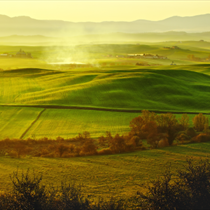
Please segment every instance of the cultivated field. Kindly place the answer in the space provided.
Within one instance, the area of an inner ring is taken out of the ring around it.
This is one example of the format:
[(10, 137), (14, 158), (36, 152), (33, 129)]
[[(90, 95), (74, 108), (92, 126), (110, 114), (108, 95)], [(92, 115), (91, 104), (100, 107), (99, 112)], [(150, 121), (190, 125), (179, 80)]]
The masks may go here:
[[(99, 69), (94, 68), (90, 69), (74, 69), (66, 71), (39, 69), (30, 69), (8, 70), (0, 72), (0, 105), (0, 114), (1, 132), (0, 137), (21, 138), (35, 137), (37, 138), (46, 136), (50, 138), (56, 138), (57, 136), (68, 137), (73, 137), (84, 131), (89, 131), (94, 138), (104, 134), (106, 131), (110, 131), (114, 134), (118, 133), (122, 134), (129, 131), (129, 123), (134, 117), (138, 116), (141, 110), (147, 109), (156, 111), (189, 112), (200, 112), (209, 113), (209, 88), (209, 77), (210, 69), (209, 65), (188, 65), (182, 66), (140, 67), (127, 70), (123, 67), (119, 68), (108, 67)], [(123, 111), (136, 110), (135, 113), (124, 112)], [(91, 110), (86, 110), (90, 108), (93, 109), (101, 109), (101, 111)], [(102, 111), (104, 108), (112, 111)], [(122, 112), (114, 112), (120, 109)], [(62, 109), (63, 107), (71, 109)], [(192, 113), (191, 118), (195, 115)], [(14, 107), (18, 105), (22, 107)]]
[[(105, 135), (106, 131), (110, 131), (114, 135), (118, 133), (122, 135), (127, 132), (130, 131), (129, 124), (132, 119), (140, 115), (141, 113), (114, 112), (104, 111), (87, 110), (67, 109), (52, 109), (21, 107), (0, 107), (0, 138), (3, 139), (8, 137), (11, 138), (21, 138), (25, 139), (30, 138), (41, 138), (46, 137), (54, 139), (59, 136), (65, 138), (71, 138), (76, 136), (80, 133), (86, 131), (90, 132), (92, 138), (96, 138), (102, 135)], [(190, 121), (190, 126), (192, 126), (192, 119), (196, 114), (188, 114)], [(181, 114), (176, 114), (177, 119), (181, 117)]]
[(93, 197), (102, 196), (106, 198), (112, 196), (125, 198), (131, 196), (136, 195), (137, 190), (143, 190), (139, 185), (149, 180), (157, 178), (157, 176), (161, 174), (169, 162), (171, 162), (172, 171), (181, 168), (187, 157), (193, 157), (198, 160), (201, 157), (205, 157), (209, 154), (210, 148), (210, 142), (207, 143), (200, 143), (169, 147), (161, 149), (148, 150), (130, 153), (100, 156), (93, 156), (74, 158), (36, 158), (27, 157), (19, 159), (15, 159), (8, 157), (1, 157), (0, 162), (1, 166), (0, 171), (0, 182), (1, 190), (7, 190), (11, 188), (11, 182), (8, 174), (10, 174), (18, 168), (20, 172), (29, 168), (34, 170), (38, 173), (43, 173), (43, 183), (48, 184), (52, 183), (55, 185), (59, 185), (61, 180), (66, 179), (67, 182), (74, 181), (78, 184), (80, 183), (84, 184), (84, 193)]
[(126, 70), (125, 67), (120, 70), (109, 67), (102, 69), (91, 69), (87, 70), (79, 69), (65, 71), (37, 69), (25, 69), (2, 71), (0, 73), (0, 103), (3, 105), (52, 105), (92, 107), (126, 109), (133, 109), (140, 110), (144, 109), (164, 111), (184, 111), (209, 112), (209, 78), (210, 69), (209, 65), (195, 65), (193, 66), (186, 66), (142, 67)]

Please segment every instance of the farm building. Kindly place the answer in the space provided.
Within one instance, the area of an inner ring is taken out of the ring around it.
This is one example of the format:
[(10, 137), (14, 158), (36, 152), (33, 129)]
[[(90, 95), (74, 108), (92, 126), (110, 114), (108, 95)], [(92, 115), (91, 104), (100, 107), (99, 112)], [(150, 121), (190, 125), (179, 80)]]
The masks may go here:
[(173, 49), (170, 47), (162, 47), (165, 49)]
[(0, 54), (0, 57), (9, 58), (13, 57), (22, 58), (32, 58), (31, 53), (26, 53), (24, 50), (23, 52), (20, 48), (20, 51), (15, 54), (17, 55), (14, 55), (7, 53)]
[(28, 58), (32, 58), (31, 53), (26, 53), (24, 50), (23, 52), (20, 48), (20, 51), (16, 53), (15, 57)]
[(0, 57), (12, 57), (12, 55), (7, 53), (2, 53), (4, 54), (0, 54)]
[(172, 46), (172, 49), (181, 49), (177, 46)]
[(168, 58), (164, 56), (160, 56), (156, 54), (157, 55), (147, 54), (128, 54), (127, 57), (130, 58), (144, 58), (159, 59), (166, 59)]

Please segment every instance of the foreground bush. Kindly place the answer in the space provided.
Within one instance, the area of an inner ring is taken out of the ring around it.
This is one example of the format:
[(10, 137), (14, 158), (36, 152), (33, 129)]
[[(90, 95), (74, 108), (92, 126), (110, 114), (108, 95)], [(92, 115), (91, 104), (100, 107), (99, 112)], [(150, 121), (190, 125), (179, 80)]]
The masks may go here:
[(9, 193), (0, 194), (0, 209), (3, 210), (121, 210), (128, 209), (151, 210), (205, 210), (210, 209), (210, 163), (208, 159), (199, 161), (197, 162), (191, 159), (188, 159), (184, 169), (180, 170), (175, 174), (171, 172), (170, 167), (162, 174), (162, 178), (147, 183), (143, 186), (147, 189), (146, 193), (138, 192), (136, 197), (129, 198), (127, 200), (117, 200), (113, 199), (107, 200), (100, 199), (96, 202), (91, 201), (89, 198), (84, 196), (82, 192), (82, 188), (80, 185), (61, 183), (61, 187), (57, 188), (52, 187), (48, 191), (45, 185), (41, 185), (42, 175), (37, 175), (34, 173), (30, 174), (29, 170), (25, 173), (18, 174), (18, 172), (13, 173), (11, 179), (13, 186), (13, 191)]
[(149, 183), (145, 186), (147, 188), (148, 192), (144, 194), (140, 192), (138, 194), (137, 202), (142, 209), (163, 210), (161, 209), (168, 210), (205, 210), (210, 209), (210, 164), (209, 160), (201, 160), (197, 163), (191, 159), (188, 159), (184, 170), (178, 171), (175, 177), (172, 177), (173, 174), (171, 173), (170, 168), (166, 170), (161, 179), (156, 180)]
[(51, 186), (50, 190), (47, 190), (45, 185), (41, 184), (42, 179), (42, 175), (38, 175), (34, 173), (30, 174), (28, 169), (27, 172), (19, 174), (18, 172), (14, 172), (10, 177), (13, 185), (13, 189), (11, 193), (6, 193), (0, 194), (0, 209), (3, 210), (121, 210), (126, 209), (125, 203), (120, 200), (111, 199), (107, 201), (101, 200), (101, 199), (97, 202), (92, 202), (86, 197), (82, 193), (82, 189), (80, 185), (71, 184), (67, 184), (64, 182), (62, 182), (60, 188), (55, 188)]

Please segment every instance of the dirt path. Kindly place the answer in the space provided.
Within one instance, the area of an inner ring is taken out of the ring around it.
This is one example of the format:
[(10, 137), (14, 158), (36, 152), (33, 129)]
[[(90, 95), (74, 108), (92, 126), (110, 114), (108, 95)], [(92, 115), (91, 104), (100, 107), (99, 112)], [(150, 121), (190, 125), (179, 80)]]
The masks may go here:
[(30, 129), (38, 120), (42, 114), (46, 109), (44, 108), (38, 115), (37, 117), (26, 130), (21, 136), (20, 139), (23, 139), (24, 137)]

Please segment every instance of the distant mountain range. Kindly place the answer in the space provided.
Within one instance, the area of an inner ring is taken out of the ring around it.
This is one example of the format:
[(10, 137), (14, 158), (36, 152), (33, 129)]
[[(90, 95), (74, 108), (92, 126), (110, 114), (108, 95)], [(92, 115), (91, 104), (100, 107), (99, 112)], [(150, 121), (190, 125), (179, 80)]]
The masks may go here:
[(51, 37), (39, 35), (16, 35), (0, 37), (0, 45), (11, 45), (15, 46), (16, 45), (23, 46), (23, 45), (27, 46), (32, 45), (30, 46), (34, 46), (62, 45), (89, 44), (137, 44), (149, 42), (163, 42), (172, 41), (180, 43), (182, 41), (203, 41), (199, 43), (205, 45), (208, 43), (206, 41), (210, 42), (210, 32), (194, 33), (179, 32), (171, 31), (172, 32), (153, 33), (155, 32), (147, 33), (121, 33), (99, 34), (91, 34), (74, 36), (68, 37), (69, 36), (63, 37)]
[(190, 33), (210, 31), (210, 14), (203, 14), (205, 15), (200, 15), (188, 17), (184, 17), (174, 16), (163, 20), (157, 21), (142, 20), (138, 20), (130, 22), (121, 21), (115, 22), (116, 21), (94, 22), (73, 22), (57, 20), (38, 20), (25, 16), (14, 17), (12, 18), (5, 15), (0, 15), (0, 36), (21, 35), (40, 35), (56, 37), (68, 36), (72, 36), (92, 34), (96, 34), (123, 33), (140, 33), (157, 32), (178, 31), (182, 31)]

